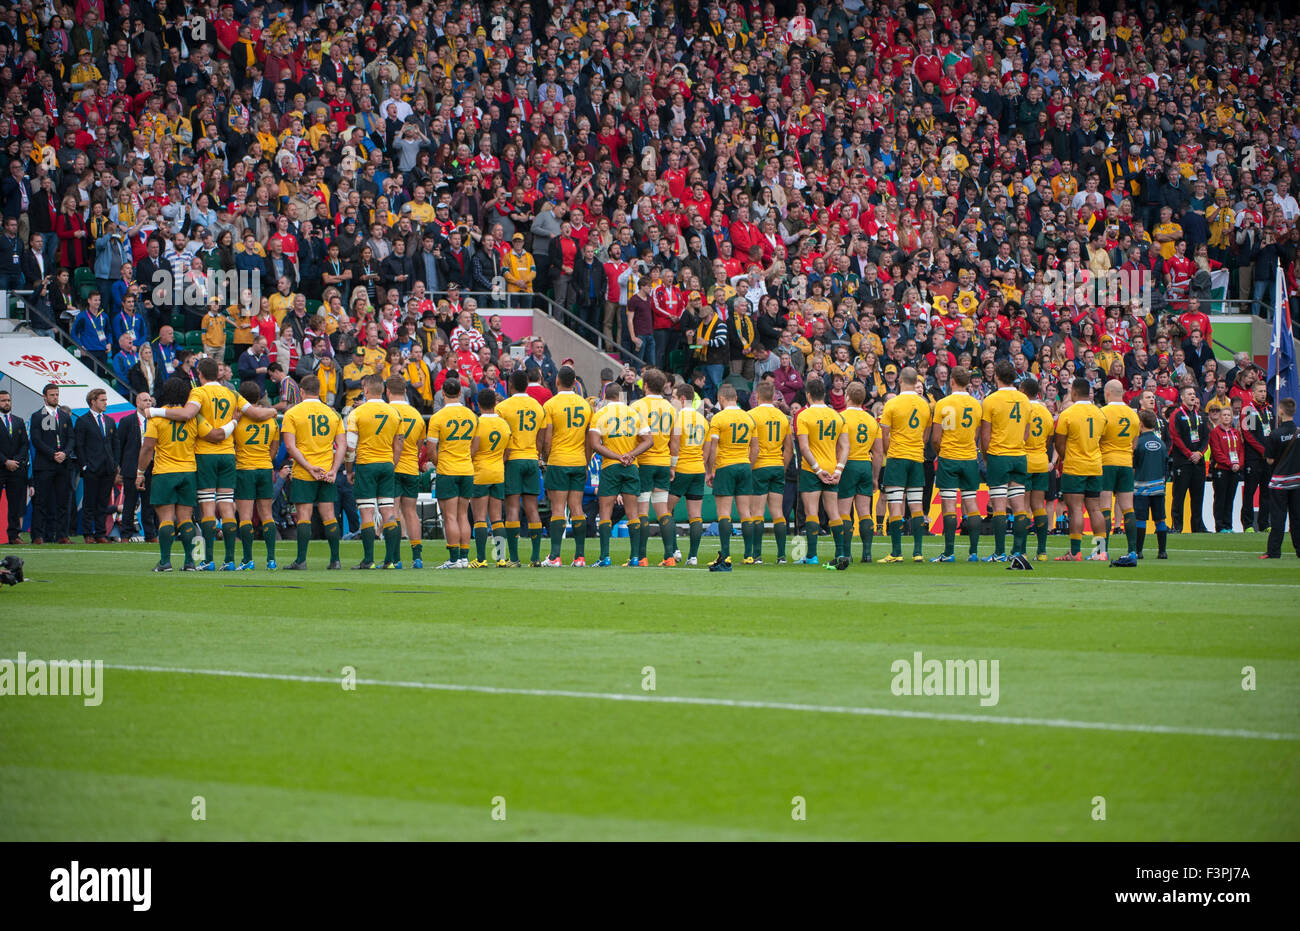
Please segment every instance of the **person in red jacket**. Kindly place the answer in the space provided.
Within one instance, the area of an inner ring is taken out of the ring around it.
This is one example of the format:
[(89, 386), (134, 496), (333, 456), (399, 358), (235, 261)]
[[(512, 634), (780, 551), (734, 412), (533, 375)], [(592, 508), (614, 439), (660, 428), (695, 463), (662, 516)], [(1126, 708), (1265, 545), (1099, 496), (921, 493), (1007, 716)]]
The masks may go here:
[(1211, 460), (1210, 470), (1214, 497), (1213, 509), (1216, 533), (1232, 533), (1232, 514), (1236, 491), (1241, 479), (1244, 462), (1244, 445), (1241, 433), (1233, 423), (1231, 406), (1207, 412), (1212, 427), (1209, 437)]
[(1199, 329), (1206, 342), (1210, 344), (1212, 337), (1212, 326), (1209, 316), (1199, 309), (1199, 304), (1194, 298), (1187, 301), (1187, 310), (1177, 318), (1180, 325), (1189, 334), (1195, 329)]

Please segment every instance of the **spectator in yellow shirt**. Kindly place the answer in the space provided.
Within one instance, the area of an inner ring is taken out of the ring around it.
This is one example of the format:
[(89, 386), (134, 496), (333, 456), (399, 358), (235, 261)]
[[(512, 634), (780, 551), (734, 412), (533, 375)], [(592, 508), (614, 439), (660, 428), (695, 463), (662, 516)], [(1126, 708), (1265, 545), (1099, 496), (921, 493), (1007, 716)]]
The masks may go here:
[(202, 335), (201, 340), (205, 353), (211, 358), (219, 362), (224, 361), (226, 341), (226, 327), (230, 319), (227, 313), (222, 310), (219, 298), (214, 297), (209, 300), (208, 309), (201, 322)]
[(531, 293), (533, 289), (533, 282), (536, 276), (536, 266), (533, 256), (524, 249), (524, 234), (515, 232), (512, 241), (512, 250), (506, 254), (504, 262), (504, 275), (508, 293)]
[(1168, 206), (1163, 206), (1160, 212), (1160, 221), (1153, 229), (1153, 239), (1158, 248), (1163, 259), (1168, 260), (1174, 256), (1177, 242), (1183, 238), (1183, 231), (1181, 225), (1172, 221), (1172, 209)]

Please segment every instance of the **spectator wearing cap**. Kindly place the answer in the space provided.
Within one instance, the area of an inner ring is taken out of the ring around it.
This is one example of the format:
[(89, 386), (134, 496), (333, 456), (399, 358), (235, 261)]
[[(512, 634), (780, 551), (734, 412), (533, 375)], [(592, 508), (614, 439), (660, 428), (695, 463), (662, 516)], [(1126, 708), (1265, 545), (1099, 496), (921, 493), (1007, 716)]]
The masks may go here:
[[(524, 234), (516, 232), (511, 239), (511, 249), (504, 257), (503, 266), (507, 292), (512, 295), (532, 295), (537, 273), (537, 267), (534, 257), (524, 249), (525, 239)], [(531, 306), (531, 297), (517, 297), (511, 299), (512, 306), (524, 307)]]

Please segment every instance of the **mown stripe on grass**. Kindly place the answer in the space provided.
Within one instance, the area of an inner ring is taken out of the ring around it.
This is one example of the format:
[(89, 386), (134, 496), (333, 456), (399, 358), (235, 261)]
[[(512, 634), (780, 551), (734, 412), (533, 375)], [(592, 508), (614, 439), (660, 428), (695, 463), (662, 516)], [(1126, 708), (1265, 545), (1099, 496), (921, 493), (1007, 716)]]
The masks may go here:
[[(1232, 729), (1186, 727), (1156, 724), (1095, 722), (1055, 718), (1038, 718), (920, 711), (904, 709), (822, 705), (754, 700), (547, 689), (536, 689), (450, 683), (356, 679), (356, 685), (436, 691), (549, 698), (560, 698), (803, 712), (927, 720), (934, 721), (1157, 734), (1300, 742), (1300, 734)], [(341, 685), (341, 677), (322, 676), (106, 663), (103, 668), (123, 671), (221, 677)]]

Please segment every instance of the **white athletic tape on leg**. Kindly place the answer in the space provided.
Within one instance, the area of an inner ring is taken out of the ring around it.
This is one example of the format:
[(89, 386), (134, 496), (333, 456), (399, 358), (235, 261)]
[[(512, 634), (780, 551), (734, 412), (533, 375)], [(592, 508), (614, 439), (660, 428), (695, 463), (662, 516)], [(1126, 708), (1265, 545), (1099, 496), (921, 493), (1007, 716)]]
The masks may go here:
[(651, 492), (647, 491), (638, 493), (637, 501), (641, 504), (648, 504), (651, 500)]
[(1026, 490), (1025, 486), (1013, 483), (1007, 486), (1008, 496), (1013, 498), (1024, 495)]
[(657, 490), (652, 492), (650, 500), (657, 506), (666, 505), (669, 497), (669, 494), (667, 490)]
[(958, 495), (957, 489), (941, 489), (941, 499), (946, 502), (956, 502)]
[(923, 497), (923, 491), (918, 489), (907, 489), (906, 496), (908, 504), (915, 507), (919, 507)]
[(1008, 492), (1008, 485), (1000, 485), (998, 486), (990, 486), (989, 493), (990, 498), (995, 498), (1006, 497)]
[(886, 492), (887, 501), (891, 504), (901, 504), (904, 499), (904, 491), (901, 489), (891, 489)]
[(214, 502), (217, 500), (216, 491), (200, 491), (197, 495), (197, 500), (199, 503)]
[(379, 498), (377, 500), (379, 508), (392, 508), (395, 503), (393, 498)]

